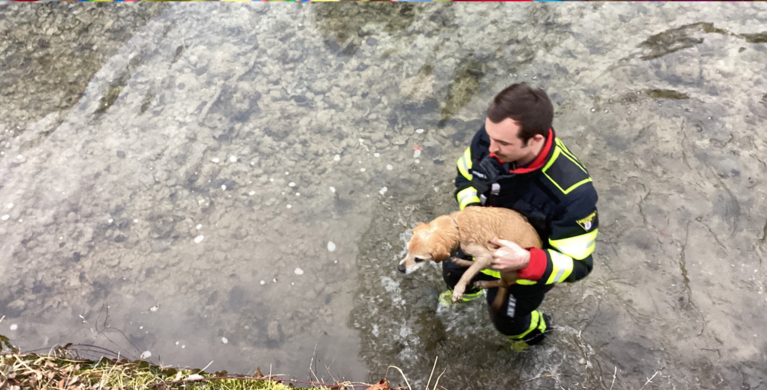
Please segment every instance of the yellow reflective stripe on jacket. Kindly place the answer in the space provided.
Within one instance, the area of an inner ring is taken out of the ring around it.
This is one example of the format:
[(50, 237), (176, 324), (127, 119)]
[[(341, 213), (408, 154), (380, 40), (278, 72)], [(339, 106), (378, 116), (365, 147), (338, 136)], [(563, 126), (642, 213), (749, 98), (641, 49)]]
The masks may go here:
[[(484, 269), (480, 271), (480, 272), (486, 275), (499, 279), (501, 278), (500, 273), (499, 271), (495, 271), (490, 269)], [(537, 281), (522, 279), (518, 279), (514, 282), (517, 284), (524, 285), (534, 285), (538, 282)]]
[[(486, 275), (499, 279), (501, 278), (500, 273), (499, 271), (496, 271), (488, 269), (484, 269), (480, 271), (480, 272)], [(528, 280), (524, 279), (518, 279), (514, 282), (517, 284), (524, 285), (533, 285), (537, 283), (537, 281)]]
[(474, 203), (479, 203), (480, 201), (479, 196), (478, 198), (476, 189), (472, 187), (468, 187), (458, 192), (456, 196), (459, 206), (460, 210), (462, 210), (468, 205)]
[(457, 162), (457, 166), (461, 175), (468, 180), (472, 180), (472, 176), (469, 172), (473, 164), (471, 158), (471, 154), (470, 147), (467, 147), (463, 155), (459, 158)]
[(556, 240), (548, 239), (551, 246), (563, 254), (567, 255), (577, 260), (582, 260), (592, 254), (595, 248), (595, 246), (598, 229), (596, 229), (589, 233), (574, 237)]
[[(486, 269), (479, 271), (482, 273), (499, 279), (501, 278), (500, 273), (499, 271), (496, 271), (488, 269)], [(534, 285), (538, 282), (537, 281), (522, 279), (518, 279), (514, 282), (517, 284), (524, 285)]]
[(550, 276), (546, 283), (547, 284), (560, 283), (566, 279), (572, 273), (573, 267), (573, 259), (554, 250), (547, 250), (552, 260), (552, 271)]

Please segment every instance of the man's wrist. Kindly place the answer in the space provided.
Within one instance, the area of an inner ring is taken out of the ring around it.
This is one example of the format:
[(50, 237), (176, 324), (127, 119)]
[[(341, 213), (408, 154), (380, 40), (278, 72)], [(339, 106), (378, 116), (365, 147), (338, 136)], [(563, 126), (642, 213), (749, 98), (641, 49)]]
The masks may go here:
[(526, 252), (523, 257), (523, 264), (522, 269), (527, 268), (530, 264), (531, 258), (531, 254), (529, 250), (526, 250)]

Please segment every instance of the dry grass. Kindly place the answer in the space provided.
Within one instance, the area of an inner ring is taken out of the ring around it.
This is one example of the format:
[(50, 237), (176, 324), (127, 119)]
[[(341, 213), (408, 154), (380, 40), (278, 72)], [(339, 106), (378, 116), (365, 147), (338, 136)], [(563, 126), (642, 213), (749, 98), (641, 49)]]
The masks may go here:
[[(269, 373), (265, 376), (259, 368), (253, 376), (231, 375), (224, 371), (208, 373), (201, 369), (180, 369), (155, 365), (144, 360), (135, 360), (131, 361), (100, 347), (89, 345), (68, 345), (51, 349), (48, 354), (22, 353), (11, 344), (7, 337), (0, 335), (0, 390), (43, 389), (66, 390), (117, 390), (126, 389), (151, 390), (190, 389), (213, 390), (223, 389), (232, 390), (284, 390), (295, 389), (294, 384), (308, 389), (325, 390), (353, 390), (358, 387), (368, 390), (411, 390), (409, 383), (407, 387), (391, 387), (386, 378), (375, 384), (340, 382), (333, 384), (302, 381), (274, 376)], [(99, 355), (115, 356), (115, 358), (102, 357), (98, 360), (84, 359), (78, 351), (81, 347)], [(432, 390), (445, 390), (437, 385), (439, 377)], [(406, 381), (401, 370), (394, 366), (390, 366), (397, 369)]]
[[(259, 371), (253, 377), (239, 376), (230, 376), (225, 372), (210, 374), (198, 369), (178, 369), (161, 367), (142, 360), (134, 361), (104, 358), (97, 361), (78, 358), (75, 353), (64, 348), (56, 348), (47, 355), (41, 355), (33, 353), (21, 353), (17, 350), (11, 350), (0, 355), (0, 390), (45, 389), (87, 390), (94, 389), (150, 389), (154, 390), (183, 389), (200, 389), (209, 390), (220, 389), (243, 390), (286, 390), (294, 388), (282, 383), (278, 377), (271, 380)], [(314, 386), (310, 389), (330, 389)], [(345, 385), (333, 386), (341, 390)]]

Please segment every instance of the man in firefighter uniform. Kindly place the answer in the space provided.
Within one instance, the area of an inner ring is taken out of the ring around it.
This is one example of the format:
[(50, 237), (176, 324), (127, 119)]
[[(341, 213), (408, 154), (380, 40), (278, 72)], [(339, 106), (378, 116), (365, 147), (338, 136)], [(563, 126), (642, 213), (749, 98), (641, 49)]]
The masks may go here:
[[(545, 92), (522, 83), (512, 85), (498, 94), (488, 110), (485, 124), (475, 135), (470, 145), (458, 160), (455, 195), (460, 209), (468, 207), (506, 207), (517, 211), (526, 216), (539, 234), (544, 244), (544, 249), (522, 248), (513, 242), (493, 240), (500, 247), (495, 251), (492, 269), (483, 271), (474, 280), (489, 280), (499, 277), (499, 270), (517, 270), (518, 280), (509, 289), (509, 295), (503, 307), (496, 313), (489, 311), (496, 329), (511, 339), (513, 347), (524, 347), (541, 342), (552, 327), (551, 317), (537, 310), (547, 292), (557, 284), (575, 282), (587, 276), (593, 268), (593, 255), (598, 229), (597, 194), (587, 169), (556, 135), (552, 127), (553, 107)], [(446, 260), (443, 264), (443, 278), (449, 287), (444, 297), (451, 297), (453, 288), (465, 270)], [(475, 299), (482, 293), (471, 285), (464, 295), (464, 302)], [(491, 289), (486, 291), (488, 304), (494, 300), (497, 289)], [(459, 251), (455, 256), (469, 258)]]

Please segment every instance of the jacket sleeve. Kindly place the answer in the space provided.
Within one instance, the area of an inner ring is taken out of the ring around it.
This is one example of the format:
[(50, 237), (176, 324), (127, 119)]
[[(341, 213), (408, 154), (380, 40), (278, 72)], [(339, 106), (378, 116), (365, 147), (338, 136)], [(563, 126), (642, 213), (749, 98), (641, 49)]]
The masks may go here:
[(551, 222), (551, 234), (543, 249), (534, 248), (530, 249), (531, 256), (529, 265), (525, 269), (518, 271), (518, 278), (533, 281), (542, 284), (549, 284), (578, 281), (588, 275), (593, 267), (592, 253), (594, 252), (598, 230), (598, 218), (596, 204), (596, 192), (590, 184), (587, 192), (567, 205), (560, 217)]
[(481, 205), (476, 188), (473, 187), (471, 182), (472, 178), (472, 168), (475, 161), (478, 161), (484, 155), (481, 149), (482, 145), (482, 137), (485, 132), (484, 125), (475, 135), (470, 146), (466, 148), (464, 152), (457, 161), (457, 175), (455, 181), (456, 190), (454, 194), (461, 210), (468, 206)]

